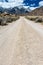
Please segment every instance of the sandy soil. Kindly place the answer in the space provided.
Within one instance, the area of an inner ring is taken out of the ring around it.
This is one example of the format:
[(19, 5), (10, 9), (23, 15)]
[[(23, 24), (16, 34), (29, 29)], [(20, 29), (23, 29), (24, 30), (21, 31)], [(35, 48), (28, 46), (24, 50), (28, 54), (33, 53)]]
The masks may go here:
[[(33, 25), (31, 25), (26, 22), (31, 22), (27, 20), (23, 17), (22, 17), (17, 21), (12, 23), (5, 27), (0, 30), (0, 65), (43, 65), (43, 37), (41, 34), (40, 36), (41, 32), (39, 35), (39, 31), (38, 33), (37, 30), (33, 27), (31, 26)], [(33, 24), (34, 27), (35, 24)], [(43, 29), (42, 28), (42, 30), (43, 30)]]

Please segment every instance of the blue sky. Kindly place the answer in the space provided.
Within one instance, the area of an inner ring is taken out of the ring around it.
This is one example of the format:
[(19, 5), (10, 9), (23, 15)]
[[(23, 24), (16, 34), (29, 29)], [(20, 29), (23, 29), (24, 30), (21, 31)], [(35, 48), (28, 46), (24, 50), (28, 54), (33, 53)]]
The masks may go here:
[(16, 6), (23, 5), (26, 9), (28, 7), (32, 10), (38, 7), (43, 6), (43, 0), (0, 0), (0, 6), (7, 8)]
[(39, 2), (42, 2), (43, 0), (24, 0), (25, 5), (26, 5), (29, 6), (27, 5), (34, 7), (32, 6), (36, 7), (39, 6)]

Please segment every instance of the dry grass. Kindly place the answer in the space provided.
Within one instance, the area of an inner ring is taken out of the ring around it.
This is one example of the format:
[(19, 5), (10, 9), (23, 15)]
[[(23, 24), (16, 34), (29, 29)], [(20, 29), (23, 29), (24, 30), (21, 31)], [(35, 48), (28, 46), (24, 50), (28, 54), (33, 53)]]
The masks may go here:
[(0, 14), (0, 25), (7, 25), (5, 24), (10, 23), (17, 20), (18, 18), (19, 20), (19, 16), (11, 15), (12, 14), (7, 15), (6, 13), (6, 15)]
[(37, 22), (42, 23), (43, 23), (43, 16), (26, 16), (27, 19), (34, 21), (37, 23)]

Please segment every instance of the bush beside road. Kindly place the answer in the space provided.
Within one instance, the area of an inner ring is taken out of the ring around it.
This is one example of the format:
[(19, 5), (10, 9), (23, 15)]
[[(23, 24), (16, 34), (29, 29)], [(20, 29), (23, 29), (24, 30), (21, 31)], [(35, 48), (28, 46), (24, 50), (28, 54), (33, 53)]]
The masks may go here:
[(43, 23), (43, 16), (26, 16), (27, 19), (34, 21), (37, 23)]
[(7, 25), (5, 24), (10, 23), (19, 19), (19, 16), (11, 15), (1, 15), (0, 18), (0, 25)]

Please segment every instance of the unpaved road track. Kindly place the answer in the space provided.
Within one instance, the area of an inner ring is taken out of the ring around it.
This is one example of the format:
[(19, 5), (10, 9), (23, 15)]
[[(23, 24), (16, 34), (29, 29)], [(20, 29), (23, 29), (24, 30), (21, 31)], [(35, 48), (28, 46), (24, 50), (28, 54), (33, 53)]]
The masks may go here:
[(19, 20), (10, 24), (4, 28), (0, 30), (0, 65), (43, 65), (43, 35), (40, 35), (39, 32), (37, 32), (30, 24), (26, 23), (31, 21), (26, 21), (24, 17), (21, 17)]

